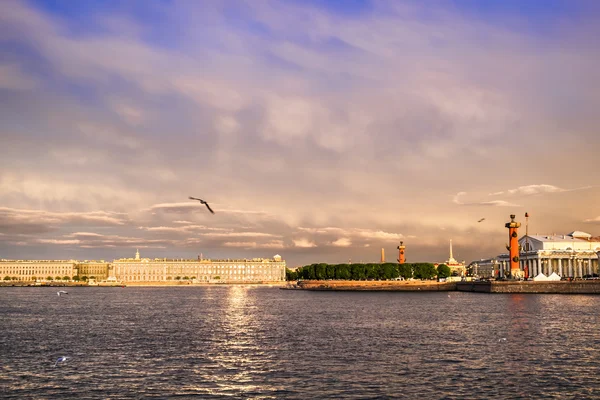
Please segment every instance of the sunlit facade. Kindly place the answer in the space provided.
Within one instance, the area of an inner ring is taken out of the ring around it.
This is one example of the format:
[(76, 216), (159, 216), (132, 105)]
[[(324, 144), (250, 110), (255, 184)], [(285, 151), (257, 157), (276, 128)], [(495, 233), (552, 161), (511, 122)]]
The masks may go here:
[(48, 261), (44, 260), (0, 260), (0, 279), (27, 281), (62, 280), (66, 277), (72, 280), (75, 276), (93, 278), (97, 281), (138, 282), (168, 282), (185, 281), (191, 283), (245, 283), (280, 282), (285, 281), (286, 262), (278, 255), (268, 259), (262, 258), (214, 260), (209, 259), (197, 260), (175, 259), (158, 259), (140, 258), (138, 251), (136, 257), (115, 260), (111, 263), (100, 261), (88, 261), (80, 262), (73, 260)]
[(519, 239), (519, 244), (521, 251), (519, 256), (520, 268), (523, 271), (527, 270), (530, 277), (534, 277), (541, 273), (548, 276), (555, 272), (562, 277), (581, 278), (598, 274), (598, 253), (600, 253), (600, 240), (592, 238), (590, 234), (578, 231), (565, 235), (527, 235)]
[(0, 278), (5, 280), (12, 279), (22, 281), (56, 280), (60, 279), (62, 280), (66, 277), (70, 279), (77, 275), (76, 262), (71, 260), (0, 260)]
[[(542, 274), (548, 277), (554, 273), (563, 278), (582, 278), (599, 276), (600, 237), (595, 238), (586, 232), (575, 231), (565, 235), (525, 235), (518, 240), (520, 252), (518, 258), (520, 278), (526, 276), (532, 278)], [(509, 254), (501, 254), (494, 258), (472, 262), (469, 267), (470, 273), (480, 276), (489, 276), (502, 278), (510, 275), (510, 269)]]
[(229, 260), (212, 260), (158, 259), (140, 258), (138, 251), (135, 258), (114, 260), (112, 264), (114, 279), (121, 282), (165, 282), (181, 280), (204, 283), (243, 283), (276, 282), (285, 281), (285, 274), (286, 264), (278, 254), (271, 259), (260, 258)]
[(102, 261), (86, 261), (82, 262), (78, 262), (76, 265), (78, 277), (86, 277), (100, 281), (107, 279), (111, 273), (112, 266), (110, 263)]

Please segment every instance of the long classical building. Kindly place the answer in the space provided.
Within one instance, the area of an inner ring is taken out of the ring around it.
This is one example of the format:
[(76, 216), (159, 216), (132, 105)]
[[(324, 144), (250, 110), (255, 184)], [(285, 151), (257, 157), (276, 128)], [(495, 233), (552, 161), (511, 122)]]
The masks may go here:
[[(565, 235), (526, 235), (518, 239), (520, 250), (519, 259), (519, 266), (523, 276), (527, 275), (532, 278), (541, 274), (548, 276), (554, 273), (564, 278), (585, 278), (599, 275), (600, 239), (582, 231), (575, 231)], [(472, 262), (469, 266), (470, 272), (483, 277), (489, 276), (494, 277), (505, 277), (509, 275), (510, 263), (509, 254), (502, 254), (496, 257)]]
[(277, 282), (285, 281), (286, 262), (278, 255), (270, 259), (261, 258), (216, 260), (206, 259), (191, 260), (158, 258), (152, 259), (140, 257), (138, 250), (134, 258), (125, 258), (115, 260), (111, 263), (103, 261), (91, 261), (61, 260), (57, 261), (35, 260), (0, 260), (0, 279), (13, 279), (21, 281), (38, 281), (80, 278), (84, 277), (93, 278), (97, 281), (130, 282), (165, 282), (182, 280), (197, 283), (244, 283)]
[(189, 280), (197, 282), (214, 283), (233, 283), (274, 282), (285, 281), (286, 264), (278, 254), (271, 259), (257, 258), (250, 259), (220, 260), (201, 259), (197, 260), (173, 259), (158, 259), (140, 258), (139, 251), (134, 258), (114, 260), (112, 264), (115, 280), (122, 282), (164, 282), (178, 280)]
[(72, 260), (6, 260), (2, 259), (0, 262), (0, 279), (15, 279), (21, 281), (52, 280), (69, 280), (77, 275), (76, 261)]

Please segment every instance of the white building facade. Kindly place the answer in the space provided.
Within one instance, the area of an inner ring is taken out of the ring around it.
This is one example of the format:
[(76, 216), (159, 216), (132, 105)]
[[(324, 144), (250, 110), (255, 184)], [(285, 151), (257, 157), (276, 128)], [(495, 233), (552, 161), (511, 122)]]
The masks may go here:
[[(599, 272), (598, 260), (600, 255), (600, 240), (592, 238), (591, 234), (575, 231), (565, 235), (526, 235), (519, 239), (520, 252), (519, 259), (520, 271), (527, 271), (529, 277), (534, 277), (542, 273), (548, 277), (554, 272), (563, 278), (582, 278), (598, 276)], [(497, 257), (498, 269), (498, 277), (508, 276), (507, 268), (509, 268), (509, 254), (503, 254)]]

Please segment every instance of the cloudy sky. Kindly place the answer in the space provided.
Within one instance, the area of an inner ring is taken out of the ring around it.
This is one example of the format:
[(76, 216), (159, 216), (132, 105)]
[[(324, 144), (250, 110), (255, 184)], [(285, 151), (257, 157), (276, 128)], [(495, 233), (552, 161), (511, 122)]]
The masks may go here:
[[(529, 233), (567, 233), (577, 229), (600, 236), (600, 3), (593, 1), (339, 1), (146, 1), (6, 1), (0, 1), (0, 258), (112, 259), (133, 256), (137, 247), (143, 257), (232, 258), (282, 256), (291, 267), (316, 262), (378, 261), (383, 247), (390, 262), (396, 260), (398, 241), (405, 241), (408, 262), (446, 260), (451, 238), (456, 259), (469, 261), (502, 253), (508, 236), (504, 225), (514, 213), (521, 222), (529, 211)], [(205, 199), (217, 213), (211, 215), (202, 204), (188, 200), (189, 195)]]

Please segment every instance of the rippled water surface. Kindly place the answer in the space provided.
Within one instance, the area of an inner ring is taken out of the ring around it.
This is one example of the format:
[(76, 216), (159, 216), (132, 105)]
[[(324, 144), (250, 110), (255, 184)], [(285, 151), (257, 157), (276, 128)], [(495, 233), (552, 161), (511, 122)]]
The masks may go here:
[[(414, 293), (396, 292), (315, 292), (282, 290), (270, 287), (221, 286), (172, 288), (68, 288), (69, 295), (57, 296), (57, 288), (0, 288), (0, 398), (92, 398), (96, 399), (193, 397), (200, 398), (417, 398), (429, 399), (488, 398), (600, 398), (600, 296), (534, 295), (499, 295), (451, 292)], [(54, 361), (61, 355), (70, 359), (54, 368)]]

